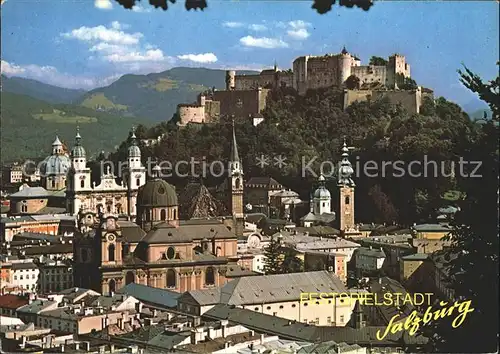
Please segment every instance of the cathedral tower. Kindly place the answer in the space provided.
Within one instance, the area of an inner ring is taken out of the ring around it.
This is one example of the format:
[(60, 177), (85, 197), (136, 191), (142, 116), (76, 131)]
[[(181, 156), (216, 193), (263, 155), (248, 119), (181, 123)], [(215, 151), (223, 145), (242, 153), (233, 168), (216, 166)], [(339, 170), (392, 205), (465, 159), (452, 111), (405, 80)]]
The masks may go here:
[(86, 152), (81, 143), (81, 137), (79, 133), (79, 128), (77, 128), (75, 143), (70, 155), (71, 161), (71, 166), (68, 173), (68, 183), (66, 193), (68, 204), (68, 210), (73, 215), (79, 212), (81, 206), (81, 202), (77, 195), (80, 194), (85, 194), (91, 192), (92, 188), (91, 183), (91, 172), (89, 168), (87, 168), (86, 161)]
[(134, 219), (136, 215), (136, 211), (137, 193), (140, 187), (146, 183), (146, 168), (142, 165), (141, 158), (141, 151), (137, 144), (137, 140), (135, 134), (135, 128), (132, 128), (131, 143), (129, 147), (126, 168), (123, 172), (125, 182), (127, 186), (127, 214), (130, 219)]
[(354, 214), (355, 210), (354, 205), (354, 190), (355, 184), (352, 178), (354, 171), (348, 158), (349, 156), (349, 149), (344, 138), (344, 143), (342, 149), (342, 159), (339, 166), (338, 173), (338, 183), (340, 198), (339, 212), (340, 230), (344, 232), (354, 229), (355, 225), (354, 219)]
[(40, 169), (42, 180), (42, 186), (48, 190), (60, 190), (66, 187), (68, 170), (71, 166), (70, 158), (67, 155), (63, 145), (58, 136), (52, 144), (52, 154), (46, 159), (43, 162)]
[(234, 121), (233, 122), (233, 131), (231, 151), (229, 166), (229, 182), (228, 184), (230, 188), (229, 201), (229, 209), (235, 221), (236, 229), (236, 234), (243, 233), (244, 220), (243, 205), (243, 170), (238, 151), (235, 132)]
[(318, 179), (319, 185), (318, 189), (314, 192), (313, 207), (313, 213), (316, 215), (327, 214), (331, 214), (331, 194), (325, 186), (325, 177), (321, 174)]

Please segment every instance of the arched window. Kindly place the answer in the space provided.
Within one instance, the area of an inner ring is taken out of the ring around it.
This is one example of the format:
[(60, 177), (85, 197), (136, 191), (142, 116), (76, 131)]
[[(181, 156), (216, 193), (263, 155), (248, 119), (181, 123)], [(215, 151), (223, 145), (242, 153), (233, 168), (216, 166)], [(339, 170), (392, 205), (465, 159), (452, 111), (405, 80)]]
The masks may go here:
[(241, 179), (237, 178), (235, 184), (235, 188), (238, 189), (240, 188), (240, 180)]
[(83, 262), (87, 262), (88, 258), (88, 251), (84, 248), (82, 248), (81, 251), (81, 261)]
[(136, 180), (136, 186), (140, 186), (140, 180), (138, 177)]
[(165, 220), (167, 219), (166, 215), (166, 211), (167, 210), (163, 209), (161, 211), (161, 220)]
[(85, 182), (86, 181), (82, 180), (80, 182), (80, 187), (83, 188), (84, 188), (85, 184)]
[(109, 294), (114, 293), (116, 290), (116, 283), (114, 279), (111, 279), (109, 282)]
[(51, 179), (51, 187), (54, 188), (55, 188), (55, 180), (53, 179)]
[(22, 213), (23, 212), (27, 212), (27, 205), (22, 205), (21, 208)]
[(111, 261), (115, 261), (115, 246), (114, 244), (110, 244), (108, 247), (108, 261), (113, 262)]
[(107, 212), (110, 213), (111, 213), (111, 205), (107, 205)]
[(214, 285), (215, 283), (215, 275), (214, 268), (212, 267), (208, 267), (205, 272), (205, 284), (208, 285)]
[(345, 203), (346, 205), (350, 204), (350, 198), (351, 197), (347, 196), (345, 198)]
[(131, 284), (129, 283), (134, 283), (135, 281), (135, 276), (133, 272), (132, 271), (128, 271), (126, 275), (126, 285)]
[(128, 244), (123, 244), (122, 251), (122, 259), (126, 257), (129, 253), (130, 249)]
[(166, 284), (167, 288), (175, 288), (176, 286), (176, 275), (174, 270), (170, 269), (167, 271), (166, 278)]
[(177, 211), (175, 208), (173, 211), (173, 219), (176, 220), (177, 218)]
[(145, 217), (146, 221), (151, 221), (151, 212), (150, 210), (146, 210), (145, 213), (146, 214)]

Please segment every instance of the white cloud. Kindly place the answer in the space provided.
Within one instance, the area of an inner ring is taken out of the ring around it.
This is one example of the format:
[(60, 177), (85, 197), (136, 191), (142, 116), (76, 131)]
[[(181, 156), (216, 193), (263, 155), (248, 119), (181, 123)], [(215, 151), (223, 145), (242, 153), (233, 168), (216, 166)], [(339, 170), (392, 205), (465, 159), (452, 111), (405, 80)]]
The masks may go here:
[(225, 22), (222, 24), (224, 27), (235, 28), (239, 28), (244, 27), (244, 24), (240, 22)]
[(164, 54), (161, 49), (150, 49), (152, 50), (141, 51), (129, 52), (125, 54), (114, 53), (106, 56), (105, 57), (108, 61), (113, 63), (134, 62), (160, 62), (165, 60), (168, 58)]
[(298, 29), (310, 27), (312, 25), (309, 23), (301, 20), (297, 20), (295, 21), (291, 21), (287, 24), (293, 29)]
[(73, 75), (59, 72), (54, 66), (41, 66), (33, 64), (25, 65), (18, 65), (1, 60), (1, 67), (2, 73), (8, 76), (16, 76), (38, 80), (45, 83), (61, 87), (80, 89), (92, 89), (98, 87), (106, 86), (117, 80), (122, 74), (114, 74), (109, 76), (99, 77), (94, 77)]
[(268, 28), (264, 25), (260, 24), (250, 24), (249, 27), (250, 30), (255, 31), (266, 31), (267, 29)]
[(8, 0), (1, 0), (0, 6), (1, 5), (2, 5)]
[(300, 28), (302, 29), (291, 30), (287, 31), (287, 33), (292, 39), (301, 40), (307, 39), (310, 35), (310, 33), (304, 28)]
[(94, 27), (85, 27), (85, 26), (75, 29), (70, 32), (61, 34), (65, 37), (70, 38), (77, 39), (83, 41), (89, 42), (94, 41), (101, 41), (111, 43), (115, 43), (127, 45), (138, 44), (140, 39), (140, 38), (144, 37), (142, 33), (126, 33), (115, 28), (107, 28), (101, 25)]
[(198, 63), (212, 63), (217, 62), (217, 58), (215, 54), (211, 53), (206, 53), (202, 54), (190, 54), (180, 55), (177, 57), (178, 59), (192, 61)]
[(17, 75), (21, 74), (25, 72), (25, 70), (23, 67), (13, 64), (11, 64), (3, 60), (1, 60), (1, 73), (7, 75)]
[(288, 36), (296, 40), (302, 40), (307, 39), (310, 35), (309, 31), (307, 30), (311, 25), (310, 23), (300, 20), (295, 20), (297, 21), (292, 21), (288, 22), (289, 29), (287, 32)]
[(269, 49), (280, 48), (287, 48), (288, 44), (280, 39), (276, 39), (272, 38), (264, 37), (257, 38), (252, 36), (247, 36), (240, 39), (240, 43), (245, 46), (249, 47), (253, 47)]
[(136, 5), (132, 7), (132, 11), (140, 13), (147, 13), (151, 12), (151, 8), (146, 8), (139, 5)]
[(108, 10), (113, 8), (113, 6), (111, 0), (95, 0), (94, 2), (94, 6), (99, 9), (101, 9)]
[(130, 27), (128, 24), (124, 24), (117, 21), (113, 21), (112, 23), (111, 21), (111, 27), (116, 30), (122, 30), (126, 29)]

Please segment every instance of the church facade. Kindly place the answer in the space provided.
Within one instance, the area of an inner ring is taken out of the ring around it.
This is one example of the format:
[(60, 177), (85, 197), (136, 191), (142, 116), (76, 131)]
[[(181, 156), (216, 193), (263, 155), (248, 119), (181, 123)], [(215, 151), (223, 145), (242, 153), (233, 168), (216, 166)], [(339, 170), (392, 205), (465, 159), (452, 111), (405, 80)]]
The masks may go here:
[[(228, 182), (230, 190), (227, 200), (232, 217), (232, 228), (226, 221), (215, 218), (180, 220), (179, 205), (176, 188), (160, 178), (161, 170), (157, 165), (152, 171), (152, 178), (142, 185), (143, 168), (140, 164), (140, 152), (134, 141), (129, 149), (130, 174), (125, 178), (128, 187), (113, 185), (114, 177), (110, 174), (103, 176), (103, 182), (109, 181), (109, 188), (114, 190), (108, 195), (115, 196), (116, 201), (123, 202), (127, 199), (129, 209), (135, 212), (135, 223), (119, 218), (117, 204), (99, 202), (99, 197), (106, 200), (106, 188), (100, 194), (97, 186), (89, 191), (90, 201), (85, 204), (80, 203), (77, 213), (78, 223), (73, 242), (74, 252), (73, 276), (75, 286), (92, 289), (104, 294), (109, 294), (130, 283), (135, 283), (182, 292), (217, 287), (226, 283), (226, 277), (233, 267), (237, 267), (237, 235), (244, 223), (243, 206), (243, 169), (239, 158), (234, 130)], [(73, 167), (71, 171), (71, 181), (84, 181), (81, 186), (86, 187), (87, 178), (83, 179), (77, 176), (88, 176), (81, 159), (84, 154), (79, 147), (78, 135), (72, 154)], [(73, 201), (84, 195), (81, 191), (74, 194)], [(75, 202), (72, 210), (77, 210)], [(123, 195), (132, 197), (123, 199)], [(136, 190), (136, 194), (129, 193)]]
[(101, 169), (101, 180), (99, 186), (91, 182), (91, 170), (87, 166), (86, 153), (84, 148), (81, 143), (81, 136), (77, 131), (75, 144), (70, 154), (71, 164), (67, 176), (68, 183), (66, 188), (67, 206), (68, 213), (75, 215), (82, 210), (85, 212), (96, 212), (102, 208), (107, 214), (122, 215), (126, 215), (133, 219), (136, 214), (135, 208), (138, 189), (146, 183), (146, 169), (141, 162), (141, 153), (136, 141), (135, 133), (132, 131), (132, 143), (128, 150), (128, 159), (122, 172), (124, 177), (121, 184), (116, 184), (116, 177), (109, 167)]

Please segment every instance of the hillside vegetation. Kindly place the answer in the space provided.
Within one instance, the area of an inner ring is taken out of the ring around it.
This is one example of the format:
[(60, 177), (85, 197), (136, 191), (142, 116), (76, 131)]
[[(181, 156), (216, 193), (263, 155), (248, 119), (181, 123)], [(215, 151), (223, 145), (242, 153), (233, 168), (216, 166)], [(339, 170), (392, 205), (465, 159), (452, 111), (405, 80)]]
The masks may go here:
[[(312, 187), (315, 183), (323, 162), (323, 173), (330, 174), (332, 166), (340, 160), (340, 149), (345, 135), (349, 145), (355, 147), (351, 157), (356, 173), (358, 209), (357, 219), (390, 223), (400, 221), (410, 224), (419, 220), (425, 220), (438, 208), (454, 202), (442, 198), (450, 190), (457, 190), (456, 179), (450, 177), (451, 161), (458, 161), (461, 152), (468, 148), (469, 139), (476, 139), (479, 129), (457, 105), (440, 98), (435, 102), (428, 100), (424, 103), (421, 115), (410, 115), (400, 106), (395, 107), (385, 100), (371, 102), (355, 103), (345, 111), (342, 110), (341, 92), (330, 89), (310, 91), (304, 98), (289, 88), (273, 92), (264, 111), (265, 121), (256, 127), (249, 122), (240, 122), (236, 128), (240, 153), (244, 160), (245, 178), (270, 175), (301, 194), (307, 200)], [(226, 161), (229, 154), (231, 131), (231, 124), (194, 126), (178, 129), (173, 122), (161, 124), (149, 130), (141, 129), (138, 133), (142, 136), (157, 136), (161, 133), (166, 133), (166, 138), (153, 150), (145, 148), (145, 158), (150, 154), (160, 161), (170, 161), (172, 165), (181, 160), (189, 161), (191, 157), (201, 161), (205, 156), (207, 161)], [(429, 178), (415, 178), (408, 173), (407, 164), (412, 161), (420, 161), (422, 165), (412, 170), (424, 174), (424, 159), (436, 161), (438, 170), (428, 169)], [(382, 169), (383, 161), (399, 161), (405, 161), (406, 175), (396, 177), (396, 170), (389, 165)], [(372, 177), (363, 172), (363, 164), (373, 160), (378, 166), (377, 175)], [(256, 165), (257, 159), (262, 155), (268, 156), (270, 164), (263, 169)], [(273, 166), (273, 157), (284, 156), (286, 165), (281, 168)], [(125, 158), (126, 151), (124, 143), (115, 156), (116, 160)], [(332, 192), (337, 190), (334, 176), (330, 176), (328, 186)], [(206, 185), (214, 185), (221, 182), (221, 178), (207, 178)], [(310, 162), (316, 177), (306, 169), (306, 175), (302, 175), (303, 167)], [(183, 184), (187, 179), (173, 178), (172, 183)], [(445, 170), (441, 174), (441, 162)]]
[(2, 137), (1, 144), (1, 155), (2, 161), (44, 157), (51, 153), (51, 146), (56, 134), (70, 147), (73, 145), (76, 128), (79, 124), (84, 146), (89, 156), (95, 155), (102, 150), (113, 151), (116, 145), (126, 138), (131, 127), (139, 122), (146, 125), (148, 120), (136, 119), (114, 116), (104, 112), (97, 112), (88, 108), (74, 105), (64, 104), (55, 105), (26, 96), (4, 92), (0, 95), (2, 99), (1, 114)]
[(72, 103), (81, 97), (87, 91), (81, 90), (63, 88), (43, 83), (35, 80), (18, 77), (8, 77), (4, 75), (1, 75), (2, 85), (2, 91), (9, 92), (17, 94), (30, 96), (37, 99), (56, 104), (61, 103)]

